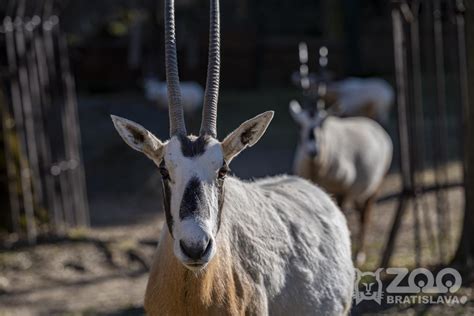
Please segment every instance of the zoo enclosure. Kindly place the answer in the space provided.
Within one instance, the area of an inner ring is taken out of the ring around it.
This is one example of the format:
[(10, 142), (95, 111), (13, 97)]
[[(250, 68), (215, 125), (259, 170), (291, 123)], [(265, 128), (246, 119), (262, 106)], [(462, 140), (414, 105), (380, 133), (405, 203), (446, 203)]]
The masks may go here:
[(67, 44), (65, 35), (61, 30), (61, 21), (59, 15), (59, 2), (48, 0), (29, 1), (25, 0), (9, 0), (0, 4), (0, 14), (3, 13), (0, 37), (1, 58), (0, 65), (2, 79), (0, 104), (4, 159), (6, 168), (6, 176), (2, 179), (8, 190), (9, 217), (5, 228), (11, 231), (26, 236), (32, 244), (39, 233), (50, 232), (60, 233), (66, 228), (89, 225), (89, 219), (84, 170), (82, 160), (80, 134), (77, 111), (77, 103), (74, 80), (70, 69)]
[[(451, 176), (450, 166), (453, 161), (465, 161), (464, 156), (463, 139), (466, 133), (469, 102), (468, 96), (467, 57), (465, 26), (465, 9), (463, 0), (393, 0), (391, 9), (395, 72), (397, 91), (397, 132), (398, 148), (394, 163), (398, 163), (402, 182), (402, 192), (381, 197), (379, 202), (397, 199), (399, 204), (381, 257), (380, 267), (387, 267), (396, 248), (396, 243), (403, 220), (408, 215), (408, 210), (412, 210), (413, 228), (413, 248), (416, 266), (421, 266), (426, 248), (442, 265), (451, 259), (455, 249), (452, 218), (450, 213), (453, 209), (448, 196), (451, 189), (464, 187), (463, 176), (466, 170), (462, 163), (462, 176), (455, 179)], [(324, 99), (329, 79), (326, 67), (328, 63), (326, 46), (320, 47), (318, 82), (316, 89), (311, 87), (309, 73), (307, 44), (301, 43), (299, 48), (300, 65), (300, 85), (302, 89), (306, 107), (324, 109), (331, 106), (326, 104)], [(428, 195), (435, 195), (434, 204), (428, 201)], [(433, 170), (431, 178), (426, 174)]]
[[(469, 106), (467, 68), (467, 53), (465, 29), (465, 8), (463, 0), (393, 0), (392, 4), (392, 19), (397, 91), (398, 132), (400, 148), (400, 165), (403, 189), (399, 196), (397, 210), (381, 261), (380, 267), (389, 266), (403, 217), (407, 214), (409, 203), (413, 212), (415, 263), (420, 266), (423, 260), (422, 243), (434, 243), (434, 247), (429, 247), (430, 251), (437, 257), (440, 264), (448, 263), (455, 247), (452, 234), (451, 207), (447, 194), (449, 189), (465, 186), (463, 180), (453, 181), (449, 176), (448, 163), (454, 158), (464, 157), (463, 140), (467, 124), (466, 120)], [(430, 217), (426, 196), (429, 192), (435, 194), (435, 226)], [(433, 168), (435, 180), (430, 184), (424, 172), (430, 163)], [(458, 155), (450, 155), (454, 150)], [(427, 236), (423, 239), (422, 230)]]

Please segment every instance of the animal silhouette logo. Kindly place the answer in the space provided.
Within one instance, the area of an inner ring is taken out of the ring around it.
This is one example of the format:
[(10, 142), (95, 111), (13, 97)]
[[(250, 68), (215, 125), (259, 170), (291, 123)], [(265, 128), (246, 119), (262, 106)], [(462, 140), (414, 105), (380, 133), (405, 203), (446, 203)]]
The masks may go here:
[(383, 292), (382, 283), (380, 275), (383, 269), (381, 268), (374, 272), (363, 272), (356, 268), (356, 279), (354, 297), (357, 305), (358, 304), (363, 301), (374, 301), (381, 305), (382, 300), (383, 296)]

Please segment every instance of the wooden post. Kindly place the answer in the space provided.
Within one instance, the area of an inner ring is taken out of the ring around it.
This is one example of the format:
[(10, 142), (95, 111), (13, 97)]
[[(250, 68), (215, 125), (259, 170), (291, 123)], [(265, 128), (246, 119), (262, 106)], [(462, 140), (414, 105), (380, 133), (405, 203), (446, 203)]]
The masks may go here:
[(27, 159), (27, 151), (26, 136), (24, 130), (23, 109), (22, 111), (23, 102), (21, 86), (19, 78), (17, 74), (19, 69), (19, 60), (17, 52), (16, 41), (18, 30), (15, 30), (15, 25), (11, 15), (4, 18), (4, 24), (6, 43), (7, 56), (10, 75), (10, 85), (13, 109), (13, 113), (15, 121), (16, 133), (18, 137), (19, 158), (21, 185), (23, 205), (26, 222), (26, 227), (28, 240), (32, 245), (36, 240), (36, 223), (34, 211), (34, 200), (31, 181), (31, 171)]

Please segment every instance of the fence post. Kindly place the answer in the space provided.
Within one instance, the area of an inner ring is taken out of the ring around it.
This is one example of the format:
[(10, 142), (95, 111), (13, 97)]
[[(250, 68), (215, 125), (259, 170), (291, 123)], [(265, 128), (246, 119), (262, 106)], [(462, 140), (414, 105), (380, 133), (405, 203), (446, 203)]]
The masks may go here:
[(385, 248), (382, 258), (380, 266), (385, 268), (389, 264), (403, 216), (405, 213), (409, 199), (412, 194), (411, 170), (407, 118), (407, 89), (406, 40), (404, 36), (402, 15), (399, 8), (400, 2), (396, 0), (392, 2), (392, 17), (393, 29), (394, 47), (395, 65), (397, 88), (398, 128), (400, 143), (400, 158), (402, 179), (402, 183), (404, 190), (399, 200), (399, 204)]

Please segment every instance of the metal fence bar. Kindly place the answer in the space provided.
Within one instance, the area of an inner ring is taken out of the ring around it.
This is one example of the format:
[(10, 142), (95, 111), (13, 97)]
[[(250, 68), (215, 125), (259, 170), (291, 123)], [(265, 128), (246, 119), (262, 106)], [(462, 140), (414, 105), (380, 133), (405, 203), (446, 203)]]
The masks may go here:
[[(451, 184), (447, 168), (448, 158), (448, 123), (446, 73), (447, 75), (446, 57), (450, 57), (451, 51), (445, 49), (445, 37), (453, 33), (453, 29), (443, 27), (443, 23), (450, 23), (450, 21), (443, 19), (447, 11), (456, 7), (455, 20), (457, 45), (457, 52), (452, 52), (459, 60), (460, 93), (463, 105), (464, 118), (466, 116), (468, 104), (467, 67), (467, 52), (465, 40), (463, 13), (463, 0), (393, 0), (392, 15), (398, 100), (398, 119), (401, 155), (401, 167), (403, 190), (398, 196), (400, 200), (398, 208), (381, 262), (381, 266), (388, 266), (392, 254), (397, 234), (409, 200), (414, 199), (414, 235), (415, 257), (417, 265), (421, 264), (423, 237), (420, 216), (423, 212), (424, 227), (428, 242), (437, 241), (434, 248), (437, 252), (439, 263), (444, 263), (448, 258), (452, 244), (450, 209), (447, 189), (464, 185), (464, 182)], [(434, 69), (435, 89), (431, 90), (435, 96), (434, 119), (431, 129), (434, 150), (432, 157), (434, 164), (434, 185), (428, 186), (424, 175), (425, 165), (425, 114), (423, 108), (423, 96), (424, 74), (430, 75), (430, 69)], [(436, 212), (437, 232), (433, 229), (424, 194), (434, 191), (436, 200)], [(423, 19), (425, 23), (423, 31), (425, 44), (424, 49), (433, 52), (434, 59), (426, 58), (421, 61), (420, 56), (422, 51), (420, 37), (420, 8), (424, 11)], [(464, 130), (468, 123), (463, 119)], [(409, 23), (409, 28), (404, 25), (405, 21)], [(423, 73), (423, 64), (426, 68)]]
[[(422, 68), (420, 34), (420, 13), (422, 0), (413, 0), (411, 4), (410, 37), (411, 41), (411, 49), (412, 85), (412, 107), (413, 123), (412, 133), (413, 145), (412, 157), (414, 168), (413, 180), (415, 192), (414, 212), (417, 217), (423, 217), (424, 228), (426, 232), (427, 240), (436, 243), (437, 239), (432, 224), (431, 217), (429, 213), (429, 206), (426, 197), (423, 193), (423, 189), (426, 185), (426, 176), (424, 171), (426, 167), (425, 160), (426, 151), (424, 138), (425, 134), (424, 106)], [(420, 245), (416, 248), (421, 248), (421, 237), (416, 237)], [(428, 248), (432, 251), (438, 249), (436, 245)], [(421, 254), (421, 249), (415, 252)], [(415, 234), (421, 234), (421, 232), (415, 232)], [(419, 261), (423, 260), (420, 256)], [(421, 230), (420, 226), (417, 230)]]
[(402, 182), (404, 189), (398, 203), (398, 206), (381, 260), (380, 266), (384, 267), (388, 266), (395, 247), (396, 240), (403, 216), (406, 212), (409, 199), (413, 192), (411, 180), (411, 171), (409, 145), (409, 136), (407, 120), (407, 81), (406, 48), (406, 39), (404, 35), (403, 19), (400, 11), (398, 2), (392, 3), (392, 16), (394, 48), (397, 93), (398, 125), (398, 130), (400, 142), (400, 162), (401, 166)]
[[(435, 66), (436, 88), (436, 118), (434, 126), (435, 150), (433, 157), (435, 165), (435, 180), (438, 184), (447, 182), (448, 178), (445, 164), (447, 161), (447, 145), (448, 141), (447, 136), (446, 88), (444, 42), (442, 17), (441, 0), (435, 0), (433, 7), (433, 28), (434, 44)], [(438, 224), (440, 230), (439, 237), (439, 248), (441, 260), (446, 260), (447, 254), (446, 246), (450, 237), (450, 230), (449, 201), (444, 191), (438, 191), (436, 195), (437, 204)]]

